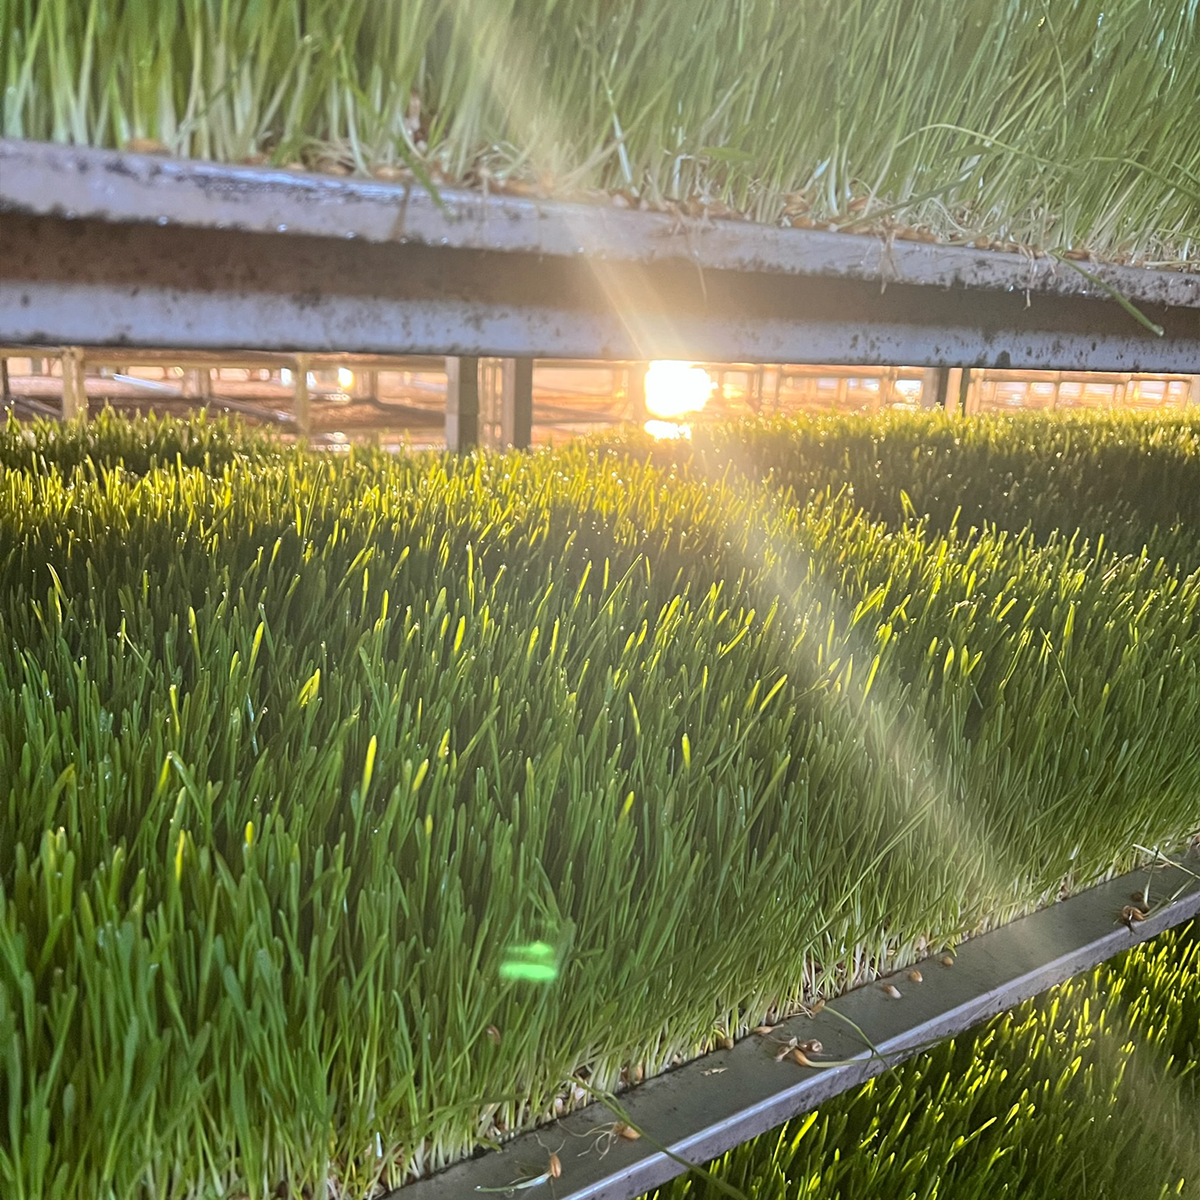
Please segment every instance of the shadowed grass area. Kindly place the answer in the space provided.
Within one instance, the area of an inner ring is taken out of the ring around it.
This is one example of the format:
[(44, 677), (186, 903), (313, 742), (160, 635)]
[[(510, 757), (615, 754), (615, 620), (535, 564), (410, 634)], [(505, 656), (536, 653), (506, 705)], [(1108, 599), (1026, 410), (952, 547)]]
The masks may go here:
[[(708, 1164), (717, 1177), (759, 1200), (816, 1200), (864, 1196), (885, 1200), (1056, 1200), (1074, 1196), (1096, 1200), (1161, 1200), (1200, 1192), (1200, 942), (1195, 925), (1161, 937), (988, 1023), (979, 1032), (954, 1039), (863, 1087)], [(646, 1200), (716, 1200), (717, 1190), (695, 1175), (654, 1192)]]
[(824, 995), (1134, 863), (1137, 844), (1171, 849), (1197, 830), (1200, 769), (1189, 732), (1200, 727), (1200, 573), (1031, 532), (938, 532), (915, 520), (880, 523), (844, 500), (792, 505), (774, 489), (579, 447), (530, 456), (392, 457), (369, 450), (336, 461), (281, 448), (225, 425), (108, 423), (93, 429), (7, 426), (0, 438), (0, 950), (0, 1187), (6, 1198), (253, 1196), (326, 1184), (352, 1197), (433, 1167), (550, 1112), (568, 1077), (586, 1066), (597, 1086), (615, 1086), (623, 1069), (653, 1072), (819, 992)]
[(681, 205), (688, 211), (863, 230), (914, 227), (916, 235), (1099, 254), (1110, 259), (1195, 264), (1200, 233), (1200, 124), (1193, 119), (1200, 90), (1200, 17), (1194, 4), (1159, 5), (1082, 0), (1051, 7), (1040, 1), (886, 4), (860, 0), (834, 5), (809, 0), (650, 0), (620, 4), (581, 0), (271, 0), (242, 6), (191, 0), (12, 0), (0, 9), (0, 125), (5, 135), (107, 146), (155, 141), (174, 154), (231, 161), (302, 162), (336, 172), (404, 169), (416, 177), (603, 200), (619, 189), (624, 204)]

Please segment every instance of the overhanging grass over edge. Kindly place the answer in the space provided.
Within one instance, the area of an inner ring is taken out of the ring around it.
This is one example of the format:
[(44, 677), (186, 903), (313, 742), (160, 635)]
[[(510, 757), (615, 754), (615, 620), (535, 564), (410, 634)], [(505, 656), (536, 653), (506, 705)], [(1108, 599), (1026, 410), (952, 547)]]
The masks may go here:
[[(759, 1200), (824, 1200), (833, 1195), (877, 1197), (952, 1196), (957, 1200), (982, 1200), (986, 1197), (1108, 1196), (1160, 1200), (1200, 1181), (1200, 1062), (1200, 926), (1194, 924), (1157, 938), (1080, 977), (905, 1065), (708, 1165), (721, 1178)], [(643, 1200), (715, 1200), (716, 1192), (696, 1178), (663, 1187)]]
[(173, 153), (232, 162), (261, 160), (491, 187), (656, 206), (790, 223), (911, 232), (917, 236), (1025, 246), (1165, 265), (1196, 261), (1200, 199), (1200, 135), (1191, 119), (1200, 87), (1197, 11), (1087, 0), (1051, 14), (1040, 3), (988, 4), (895, 6), (730, 0), (600, 7), (585, 0), (441, 0), (292, 4), (279, 0), (238, 11), (188, 3), (10, 4), (0, 35), (4, 135), (110, 147), (155, 141)]

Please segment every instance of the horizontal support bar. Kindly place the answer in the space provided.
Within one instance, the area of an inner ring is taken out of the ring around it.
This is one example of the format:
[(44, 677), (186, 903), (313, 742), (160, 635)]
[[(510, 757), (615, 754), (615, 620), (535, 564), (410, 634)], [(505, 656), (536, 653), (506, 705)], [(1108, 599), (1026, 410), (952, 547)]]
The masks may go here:
[[(1182, 864), (1137, 870), (964, 943), (949, 968), (933, 960), (921, 964), (924, 983), (909, 983), (906, 971), (887, 979), (902, 993), (899, 1000), (888, 997), (879, 985), (864, 986), (836, 1000), (814, 1018), (798, 1017), (777, 1027), (776, 1037), (821, 1040), (824, 1058), (853, 1061), (851, 1066), (811, 1069), (773, 1060), (776, 1045), (750, 1036), (728, 1051), (716, 1051), (621, 1095), (620, 1103), (649, 1137), (631, 1142), (616, 1138), (606, 1150), (562, 1157), (562, 1176), (554, 1181), (557, 1200), (632, 1200), (682, 1172), (682, 1167), (649, 1143), (650, 1137), (692, 1163), (702, 1164), (861, 1083), (941, 1040), (958, 1034), (1200, 913), (1200, 855), (1191, 853)], [(537, 1133), (517, 1137), (500, 1152), (469, 1160), (394, 1192), (398, 1200), (463, 1200), (481, 1189), (503, 1188), (548, 1159), (546, 1148), (564, 1140), (582, 1148), (587, 1131), (613, 1122), (611, 1113), (594, 1103)], [(1175, 897), (1129, 929), (1119, 921), (1123, 909), (1151, 878), (1150, 897)], [(833, 1011), (857, 1025), (881, 1053), (875, 1058), (850, 1025)]]
[[(683, 261), (703, 269), (847, 279), (930, 287), (1110, 298), (1107, 292), (1074, 268), (1051, 257), (980, 250), (973, 247), (884, 240), (874, 236), (784, 228), (742, 221), (695, 219), (669, 214), (632, 211), (605, 204), (589, 205), (441, 188), (436, 198), (420, 187), (0, 138), (0, 211), (82, 219), (473, 250), (542, 257), (584, 257), (623, 262)], [(1200, 274), (1088, 263), (1087, 271), (1134, 302), (1200, 308)]]
[[(1095, 266), (1085, 274), (1058, 260), (724, 221), (691, 221), (662, 214), (450, 191), (437, 198), (415, 188), (7, 140), (0, 147), (0, 343), (359, 354), (821, 363), (1172, 373), (1193, 371), (1200, 360), (1200, 274)], [(1114, 298), (1115, 288), (1164, 332), (1158, 337)]]
[[(92, 346), (84, 348), (83, 361), (86, 368), (136, 365), (192, 368), (263, 369), (296, 368), (296, 354), (248, 350), (238, 347), (226, 350), (200, 351), (196, 349)], [(351, 354), (341, 352), (322, 355), (308, 355), (310, 371), (342, 366), (365, 370), (405, 372), (441, 372), (444, 364), (441, 356), (407, 356)], [(19, 346), (0, 344), (0, 359), (36, 357), (57, 358), (62, 351), (63, 345), (39, 345), (27, 343)]]
[(11, 215), (5, 218), (0, 263), (0, 342), (206, 349), (253, 346), (259, 350), (469, 356), (837, 363), (1170, 372), (1200, 363), (1200, 309), (1146, 306), (1166, 334), (1158, 338), (1117, 305), (1074, 297), (1033, 297), (1001, 291), (966, 292), (850, 280), (706, 270), (684, 263), (620, 263), (322, 239)]

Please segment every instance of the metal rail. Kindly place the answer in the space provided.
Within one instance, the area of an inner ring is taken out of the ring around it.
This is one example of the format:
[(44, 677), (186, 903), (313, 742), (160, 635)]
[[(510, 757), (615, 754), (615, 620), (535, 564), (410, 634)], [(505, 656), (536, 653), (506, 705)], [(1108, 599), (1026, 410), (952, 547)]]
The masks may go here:
[[(1194, 371), (1200, 362), (1200, 274), (1094, 265), (1082, 272), (1056, 259), (735, 222), (696, 220), (596, 206), (402, 186), (8, 140), (0, 142), (0, 343), (99, 345), (468, 356), (870, 364), (1167, 372)], [(1164, 330), (1157, 337), (1113, 297), (1116, 291)]]
[[(889, 997), (878, 984), (863, 987), (835, 1001), (813, 1018), (798, 1017), (777, 1027), (776, 1037), (820, 1040), (826, 1058), (852, 1060), (851, 1066), (810, 1069), (774, 1060), (777, 1044), (750, 1036), (728, 1051), (716, 1051), (622, 1095), (619, 1101), (647, 1137), (634, 1142), (611, 1137), (603, 1150), (562, 1156), (562, 1175), (554, 1183), (556, 1200), (632, 1200), (682, 1172), (684, 1168), (650, 1143), (650, 1138), (691, 1162), (701, 1164), (905, 1060), (939, 1040), (958, 1034), (1200, 913), (1200, 855), (1193, 853), (1180, 866), (1158, 867), (1151, 873), (1150, 896), (1174, 897), (1128, 928), (1119, 921), (1123, 908), (1147, 886), (1148, 869), (1137, 870), (963, 944), (949, 969), (934, 959), (921, 964), (924, 983), (910, 983), (906, 971), (885, 979), (901, 993), (900, 1000)], [(399, 1200), (467, 1200), (478, 1188), (501, 1189), (544, 1168), (550, 1148), (562, 1141), (581, 1149), (589, 1144), (579, 1136), (613, 1124), (613, 1115), (597, 1103), (540, 1131), (514, 1139), (502, 1151), (467, 1161), (392, 1194)], [(832, 1015), (832, 1009), (858, 1026), (881, 1054), (876, 1058), (848, 1023)]]

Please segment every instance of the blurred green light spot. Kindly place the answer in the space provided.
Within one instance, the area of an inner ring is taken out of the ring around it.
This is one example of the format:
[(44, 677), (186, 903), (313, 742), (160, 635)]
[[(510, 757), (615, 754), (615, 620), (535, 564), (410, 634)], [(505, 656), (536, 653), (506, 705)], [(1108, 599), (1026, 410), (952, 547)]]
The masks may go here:
[(538, 941), (529, 944), (510, 948), (499, 969), (500, 978), (507, 980), (543, 983), (550, 982), (557, 978), (558, 968), (555, 949), (546, 942)]
[(549, 982), (554, 980), (558, 973), (554, 966), (511, 961), (507, 961), (501, 964), (500, 973), (502, 979), (532, 982)]

